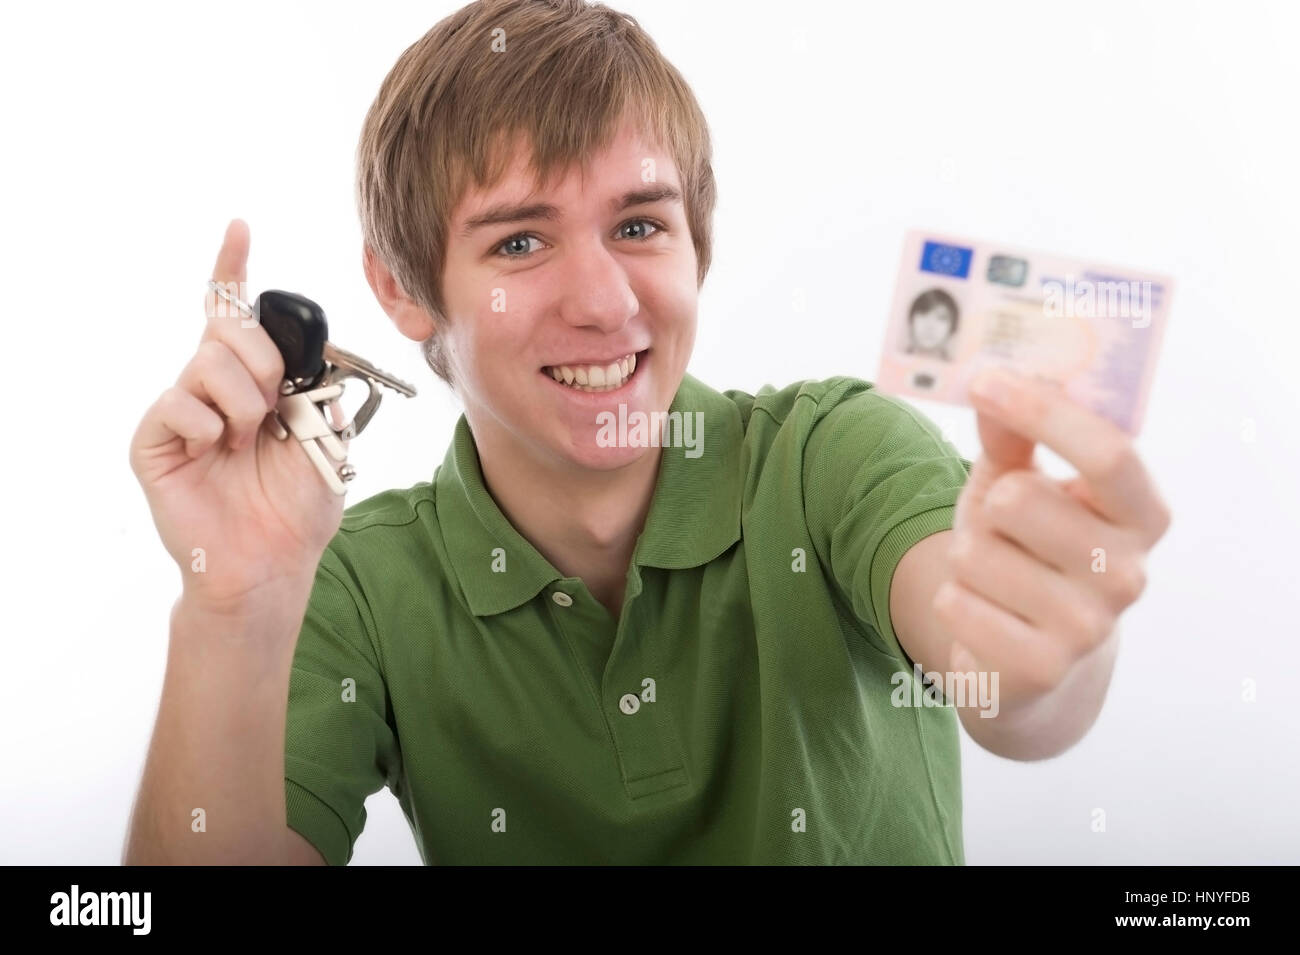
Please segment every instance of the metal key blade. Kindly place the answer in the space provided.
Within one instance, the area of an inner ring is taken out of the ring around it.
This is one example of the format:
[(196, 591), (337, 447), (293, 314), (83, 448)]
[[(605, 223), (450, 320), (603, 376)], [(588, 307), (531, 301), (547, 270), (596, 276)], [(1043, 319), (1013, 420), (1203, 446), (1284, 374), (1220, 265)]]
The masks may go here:
[(276, 414), (287, 433), (278, 437), (285, 439), (290, 432), (307, 453), (314, 466), (334, 494), (342, 497), (346, 492), (346, 483), (352, 480), (356, 473), (352, 465), (346, 462), (347, 449), (326, 417), (326, 411), (322, 406), (338, 398), (343, 393), (343, 385), (334, 385), (280, 397), (276, 407)]
[(359, 356), (338, 347), (326, 341), (324, 345), (323, 356), (325, 361), (337, 367), (346, 369), (373, 380), (407, 397), (416, 396), (416, 390), (413, 386), (378, 368)]

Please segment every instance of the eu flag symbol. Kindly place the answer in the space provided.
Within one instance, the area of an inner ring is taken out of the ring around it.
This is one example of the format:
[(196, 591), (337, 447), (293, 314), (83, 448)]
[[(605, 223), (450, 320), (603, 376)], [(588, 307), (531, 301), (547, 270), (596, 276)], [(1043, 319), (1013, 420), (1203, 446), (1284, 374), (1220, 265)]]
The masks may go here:
[(973, 255), (973, 249), (930, 241), (925, 241), (920, 264), (920, 270), (963, 279), (968, 277)]

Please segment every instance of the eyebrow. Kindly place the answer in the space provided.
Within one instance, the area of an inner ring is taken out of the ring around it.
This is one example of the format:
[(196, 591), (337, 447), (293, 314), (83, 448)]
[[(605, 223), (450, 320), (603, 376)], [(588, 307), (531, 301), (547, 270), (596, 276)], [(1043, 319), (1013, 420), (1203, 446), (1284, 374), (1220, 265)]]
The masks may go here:
[[(560, 211), (554, 206), (546, 203), (514, 204), (507, 203), (492, 207), (467, 221), (460, 233), (462, 237), (467, 237), (480, 228), (493, 225), (532, 220), (558, 221), (561, 217)], [(623, 196), (610, 200), (611, 213), (616, 213), (630, 207), (664, 201), (681, 202), (680, 190), (670, 185), (657, 185), (647, 188), (628, 191)]]

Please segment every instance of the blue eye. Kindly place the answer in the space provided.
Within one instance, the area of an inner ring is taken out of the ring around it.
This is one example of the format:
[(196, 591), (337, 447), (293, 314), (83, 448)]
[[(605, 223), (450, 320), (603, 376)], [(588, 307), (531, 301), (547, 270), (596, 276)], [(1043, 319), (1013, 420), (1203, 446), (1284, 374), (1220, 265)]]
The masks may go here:
[[(638, 224), (648, 225), (657, 232), (661, 228), (649, 220), (641, 219), (631, 220), (620, 227), (620, 231), (626, 226)], [(630, 237), (641, 241), (650, 237), (648, 236), (655, 234), (653, 232), (637, 237)]]
[[(524, 240), (534, 240), (541, 243), (541, 239), (531, 233), (519, 233), (506, 238), (495, 247), (492, 254), (498, 257), (520, 260), (532, 255), (535, 251), (525, 251), (514, 253), (500, 251), (511, 244)], [(635, 242), (644, 242), (654, 235), (662, 231), (666, 231), (665, 227), (653, 220), (638, 218), (623, 223), (619, 228), (620, 233), (629, 226), (638, 225), (649, 225), (653, 231), (646, 234), (637, 236), (623, 236)]]
[[(498, 250), (512, 243), (530, 240), (540, 241), (534, 236), (527, 234), (519, 234), (508, 238), (501, 243), (497, 248)], [(520, 258), (525, 257), (532, 252), (525, 252), (521, 255), (507, 253), (505, 257), (511, 257)]]

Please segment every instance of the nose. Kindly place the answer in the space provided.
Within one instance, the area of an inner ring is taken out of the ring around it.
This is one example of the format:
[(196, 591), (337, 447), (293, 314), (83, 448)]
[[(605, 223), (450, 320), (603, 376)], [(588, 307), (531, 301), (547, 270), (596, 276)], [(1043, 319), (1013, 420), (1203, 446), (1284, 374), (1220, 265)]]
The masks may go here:
[(639, 303), (629, 284), (625, 270), (599, 239), (594, 239), (568, 251), (565, 258), (560, 313), (565, 322), (576, 327), (593, 326), (605, 332), (617, 332), (638, 312)]

